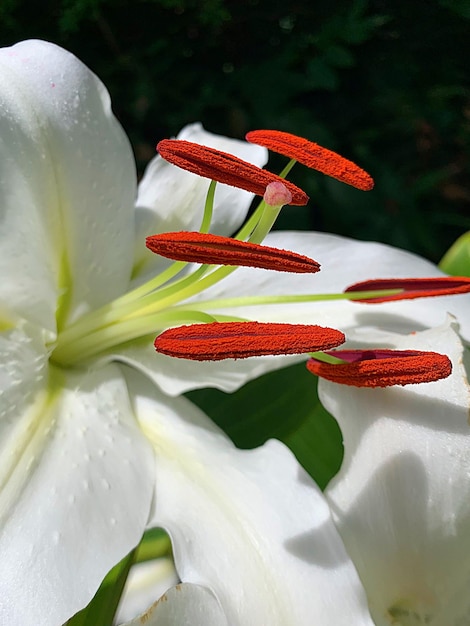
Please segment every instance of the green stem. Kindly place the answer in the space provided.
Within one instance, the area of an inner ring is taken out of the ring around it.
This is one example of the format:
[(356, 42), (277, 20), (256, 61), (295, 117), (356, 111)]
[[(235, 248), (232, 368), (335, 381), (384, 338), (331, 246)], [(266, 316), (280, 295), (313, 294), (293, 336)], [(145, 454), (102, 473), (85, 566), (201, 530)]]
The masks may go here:
[(213, 213), (214, 199), (217, 182), (215, 181), (211, 181), (206, 198), (206, 199), (203, 217), (200, 229), (200, 233), (208, 233), (209, 231)]
[[(257, 207), (249, 219), (245, 223), (242, 227), (236, 234), (233, 238), (240, 240), (245, 240), (252, 234), (261, 218), (265, 210), (266, 204), (263, 199)], [(288, 174), (297, 161), (292, 158), (284, 168), (278, 176), (285, 179)]]
[(319, 361), (321, 361), (325, 363), (337, 365), (338, 364), (344, 364), (348, 362), (344, 360), (322, 352), (312, 352), (314, 353), (310, 353), (310, 356), (315, 359)]
[(158, 314), (154, 314), (125, 320), (113, 325), (102, 328), (86, 336), (81, 336), (79, 340), (74, 342), (59, 342), (51, 355), (50, 361), (62, 365), (69, 366), (98, 354), (103, 353), (107, 350), (114, 347), (150, 334), (156, 335), (160, 329), (182, 322), (201, 322), (206, 323), (216, 321), (214, 317), (204, 312), (184, 310), (175, 312), (171, 311)]
[(274, 206), (265, 205), (265, 208), (257, 224), (249, 238), (250, 243), (254, 243), (261, 244), (272, 228), (283, 206), (274, 207)]
[[(259, 296), (252, 296), (228, 298), (208, 300), (201, 300), (194, 304), (201, 308), (207, 309), (272, 304), (292, 304), (305, 302), (347, 300), (352, 301), (394, 295), (401, 293), (404, 289), (389, 289), (391, 290), (352, 292), (333, 294), (315, 294), (293, 295)], [(174, 306), (173, 310), (178, 309)]]

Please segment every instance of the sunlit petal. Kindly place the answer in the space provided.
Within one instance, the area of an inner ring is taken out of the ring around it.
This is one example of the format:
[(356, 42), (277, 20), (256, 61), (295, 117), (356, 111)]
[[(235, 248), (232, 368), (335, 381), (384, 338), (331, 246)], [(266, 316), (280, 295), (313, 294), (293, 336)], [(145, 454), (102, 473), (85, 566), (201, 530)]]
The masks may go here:
[(201, 362), (196, 364), (191, 361), (175, 359), (156, 352), (152, 341), (153, 337), (149, 337), (149, 343), (123, 346), (119, 351), (113, 354), (113, 359), (128, 364), (148, 377), (167, 395), (176, 396), (187, 391), (207, 387), (213, 387), (229, 392), (234, 391), (249, 381), (263, 374), (306, 359), (304, 355), (254, 357), (241, 360), (232, 359), (222, 362)]
[[(14, 329), (7, 346), (2, 340), (2, 384), (11, 385), (5, 388), (7, 412), (1, 420), (0, 487), (0, 552), (3, 558), (0, 573), (0, 623), (45, 626), (62, 623), (89, 602), (107, 571), (138, 543), (147, 522), (152, 495), (154, 458), (151, 448), (139, 430), (128, 399), (127, 388), (118, 368), (112, 365), (86, 374), (61, 372), (53, 369), (47, 374), (42, 354), (30, 328), (28, 340), (21, 329)], [(28, 368), (27, 360), (34, 356), (32, 365)]]
[(171, 587), (179, 582), (174, 566), (172, 558), (169, 556), (139, 563), (133, 566), (126, 581), (126, 583), (115, 618), (115, 622), (119, 624), (123, 622), (134, 618), (145, 611), (155, 600), (159, 598)]
[(125, 288), (130, 272), (133, 232), (133, 216), (130, 210), (135, 197), (135, 168), (129, 142), (111, 112), (109, 96), (102, 84), (75, 56), (52, 44), (38, 41), (28, 41), (0, 50), (0, 142), (2, 217), (0, 232), (0, 273), (13, 279), (1, 281), (0, 298), (21, 316), (54, 331), (57, 302), (65, 283), (72, 288), (60, 312), (61, 316), (101, 304), (114, 297)]
[[(153, 524), (167, 528), (173, 541), (176, 566), (181, 580), (206, 586), (217, 596), (229, 624), (312, 625), (312, 619), (324, 625), (371, 624), (360, 583), (332, 523), (328, 508), (320, 491), (299, 465), (291, 453), (279, 442), (271, 441), (259, 450), (240, 451), (198, 410), (185, 399), (157, 400), (151, 386), (133, 373), (129, 373), (128, 382), (142, 429), (154, 445), (157, 461), (157, 478)], [(338, 589), (341, 589), (341, 602), (338, 602)]]
[(123, 626), (160, 626), (182, 626), (187, 624), (193, 626), (230, 626), (221, 607), (216, 598), (208, 589), (199, 585), (189, 584), (180, 584), (168, 591), (143, 614), (135, 619), (122, 625)]
[[(449, 378), (436, 382), (397, 388), (364, 390), (321, 381), (319, 386), (322, 403), (338, 420), (344, 438), (345, 456), (340, 472), (327, 489), (327, 494), (340, 533), (363, 581), (376, 624), (382, 624), (387, 616), (409, 618), (414, 613), (422, 620), (415, 623), (449, 624), (466, 623), (464, 617), (469, 610), (468, 591), (470, 576), (467, 554), (470, 543), (470, 505), (468, 484), (470, 473), (469, 387), (462, 361), (462, 346), (452, 327), (446, 326), (403, 337), (381, 332), (369, 338), (370, 343), (402, 349), (436, 350), (447, 354), (453, 362), (453, 373)], [(443, 616), (441, 620), (432, 621), (439, 612)]]

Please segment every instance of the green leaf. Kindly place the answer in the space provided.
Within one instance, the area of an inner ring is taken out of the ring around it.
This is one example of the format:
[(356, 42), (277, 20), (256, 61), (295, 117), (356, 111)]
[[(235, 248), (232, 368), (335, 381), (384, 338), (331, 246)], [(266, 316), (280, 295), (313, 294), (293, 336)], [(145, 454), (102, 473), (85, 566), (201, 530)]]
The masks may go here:
[(134, 563), (138, 563), (172, 555), (172, 548), (170, 539), (167, 533), (163, 529), (155, 528), (145, 532), (141, 542), (137, 548)]
[(154, 528), (145, 532), (140, 544), (109, 572), (89, 605), (67, 621), (66, 626), (112, 626), (114, 618), (131, 567), (135, 564), (171, 555), (172, 551), (170, 538), (164, 530), (159, 528)]
[(448, 274), (456, 276), (470, 276), (470, 231), (458, 238), (442, 258), (439, 264), (440, 269), (441, 269)]
[(317, 392), (317, 380), (306, 369), (303, 363), (267, 374), (250, 382), (232, 395), (213, 389), (205, 389), (191, 392), (186, 395), (212, 418), (232, 439), (239, 448), (251, 448), (261, 445), (269, 438), (277, 438), (287, 444), (303, 466), (321, 487), (323, 488), (339, 469), (343, 454), (341, 434), (336, 422), (320, 403)]
[(91, 601), (87, 606), (66, 622), (66, 626), (88, 626), (92, 625), (107, 626), (112, 626), (116, 610), (120, 600), (129, 571), (134, 561), (135, 550), (133, 550), (112, 569), (105, 578), (100, 587)]

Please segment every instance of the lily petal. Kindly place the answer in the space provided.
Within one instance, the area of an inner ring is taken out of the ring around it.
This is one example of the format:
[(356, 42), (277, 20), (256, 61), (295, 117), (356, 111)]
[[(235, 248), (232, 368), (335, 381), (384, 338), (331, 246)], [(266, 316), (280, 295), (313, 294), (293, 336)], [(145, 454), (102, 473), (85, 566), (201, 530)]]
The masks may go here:
[(48, 42), (28, 41), (0, 50), (0, 156), (2, 166), (0, 193), (2, 200), (2, 226), (0, 230), (0, 273), (12, 279), (1, 281), (0, 300), (8, 303), (17, 314), (50, 330), (55, 330), (57, 301), (65, 286), (72, 287), (58, 314), (64, 317), (76, 315), (79, 302), (82, 309), (97, 307), (118, 295), (125, 289), (130, 274), (133, 228), (131, 207), (135, 196), (135, 168), (129, 143), (111, 111), (109, 96), (101, 82), (73, 55)]
[(116, 615), (114, 621), (118, 624), (133, 619), (148, 608), (156, 598), (159, 598), (174, 585), (178, 584), (179, 580), (175, 570), (173, 560), (170, 556), (138, 563), (133, 565), (129, 573), (123, 593), (121, 597)]
[(279, 369), (306, 359), (305, 355), (273, 356), (265, 356), (250, 358), (242, 360), (230, 359), (223, 362), (198, 362), (196, 366), (194, 362), (178, 359), (157, 353), (153, 345), (154, 336), (149, 336), (146, 343), (125, 346), (105, 359), (123, 362), (150, 378), (162, 392), (170, 396), (177, 396), (188, 391), (208, 387), (217, 388), (227, 392), (234, 391), (253, 379), (267, 372)]
[(166, 528), (173, 540), (175, 563), (181, 579), (210, 589), (216, 595), (230, 626), (256, 624), (311, 626), (313, 621), (326, 625), (372, 624), (366, 608), (360, 583), (331, 521), (329, 510), (320, 491), (299, 465), (291, 453), (279, 442), (271, 441), (258, 450), (240, 451), (196, 407), (183, 398), (162, 401), (157, 398), (151, 385), (142, 377), (130, 371), (126, 376), (142, 429), (154, 446), (157, 460), (157, 477), (154, 513), (150, 523)]
[(470, 507), (468, 481), (470, 466), (469, 386), (462, 361), (463, 347), (454, 330), (448, 325), (403, 337), (379, 332), (369, 340), (377, 345), (387, 343), (397, 349), (439, 350), (449, 355), (453, 363), (453, 373), (448, 379), (409, 387), (366, 390), (347, 387), (321, 380), (319, 384), (320, 397), (324, 405), (338, 420), (344, 438), (345, 454), (343, 466), (326, 491), (340, 533), (364, 583), (372, 613), (377, 624), (386, 623), (394, 617), (404, 624), (414, 613), (416, 622), (437, 625), (467, 623), (469, 610), (468, 591), (470, 576), (468, 549), (470, 542)]
[(0, 378), (3, 414), (0, 423), (0, 552), (2, 556), (0, 571), (0, 624), (60, 625), (90, 601), (107, 571), (139, 542), (148, 518), (153, 488), (154, 462), (152, 449), (138, 428), (128, 398), (127, 388), (118, 367), (114, 365), (84, 374), (47, 369), (45, 349), (41, 349), (43, 332), (20, 326), (0, 334)]
[(135, 619), (122, 625), (127, 626), (162, 626), (191, 624), (191, 626), (229, 626), (227, 620), (222, 609), (215, 596), (207, 589), (199, 585), (187, 584), (179, 584), (168, 591), (143, 614)]
[[(139, 187), (136, 205), (136, 239), (135, 274), (139, 282), (167, 264), (150, 253), (145, 247), (145, 237), (157, 233), (183, 230), (187, 231), (198, 230), (201, 224), (206, 196), (210, 181), (190, 173), (170, 164), (157, 155), (149, 164)], [(211, 229), (212, 233), (229, 236), (243, 223), (254, 194), (225, 185), (217, 185)], [(267, 162), (268, 154), (265, 149), (243, 141), (228, 138), (205, 131), (200, 123), (194, 123), (183, 128), (176, 138), (194, 142), (231, 153), (260, 167)]]

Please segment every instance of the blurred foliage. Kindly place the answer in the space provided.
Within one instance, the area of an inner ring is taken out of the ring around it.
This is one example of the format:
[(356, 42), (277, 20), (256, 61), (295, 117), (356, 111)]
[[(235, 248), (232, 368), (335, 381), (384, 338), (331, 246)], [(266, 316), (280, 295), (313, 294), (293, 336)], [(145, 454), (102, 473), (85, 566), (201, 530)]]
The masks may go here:
[[(467, 59), (470, 6), (468, 0), (338, 0), (330, 4), (316, 0), (294, 0), (290, 3), (271, 0), (45, 0), (2, 0), (0, 7), (1, 45), (8, 45), (20, 39), (39, 37), (58, 43), (75, 53), (100, 76), (112, 94), (114, 109), (132, 140), (140, 170), (153, 155), (157, 140), (175, 134), (186, 123), (201, 119), (207, 129), (241, 138), (248, 129), (272, 127), (297, 133), (338, 151), (370, 170), (376, 181), (375, 191), (365, 194), (297, 166), (291, 177), (313, 197), (308, 208), (292, 207), (282, 213), (278, 227), (325, 230), (363, 239), (376, 239), (406, 248), (437, 261), (451, 244), (470, 224), (469, 210), (468, 150), (470, 134), (470, 106)], [(271, 164), (276, 172), (284, 165), (280, 158), (272, 158)]]
[(458, 238), (440, 261), (439, 266), (445, 273), (455, 276), (463, 276), (470, 277), (470, 231), (468, 231)]

